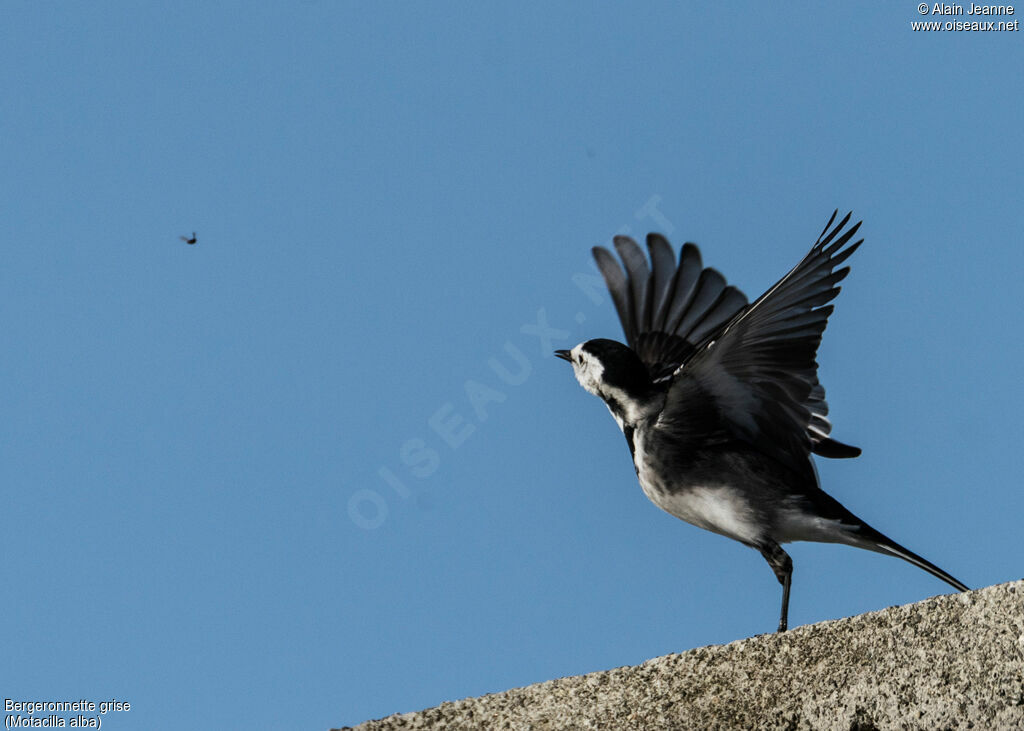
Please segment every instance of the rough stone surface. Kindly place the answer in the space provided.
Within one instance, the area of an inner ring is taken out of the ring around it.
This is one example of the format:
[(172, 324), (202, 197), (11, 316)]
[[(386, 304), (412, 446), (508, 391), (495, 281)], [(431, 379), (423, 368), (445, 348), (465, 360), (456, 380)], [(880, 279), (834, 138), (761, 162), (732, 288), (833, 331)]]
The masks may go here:
[(868, 731), (876, 729), (1024, 729), (1024, 580), (961, 594), (943, 596), (850, 618), (800, 627), (781, 635), (766, 635), (653, 659), (640, 665), (565, 678), (359, 724), (359, 731), (439, 729), (747, 729), (751, 728)]

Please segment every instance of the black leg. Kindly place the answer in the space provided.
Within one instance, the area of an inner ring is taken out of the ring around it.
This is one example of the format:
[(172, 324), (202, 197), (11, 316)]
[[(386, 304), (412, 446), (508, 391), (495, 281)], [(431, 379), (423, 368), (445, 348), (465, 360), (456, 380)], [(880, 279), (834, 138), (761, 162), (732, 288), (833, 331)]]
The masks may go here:
[(783, 588), (782, 602), (778, 632), (785, 632), (788, 627), (788, 607), (793, 566), (791, 558), (781, 547), (778, 543), (773, 541), (765, 543), (758, 547), (760, 551), (769, 564)]

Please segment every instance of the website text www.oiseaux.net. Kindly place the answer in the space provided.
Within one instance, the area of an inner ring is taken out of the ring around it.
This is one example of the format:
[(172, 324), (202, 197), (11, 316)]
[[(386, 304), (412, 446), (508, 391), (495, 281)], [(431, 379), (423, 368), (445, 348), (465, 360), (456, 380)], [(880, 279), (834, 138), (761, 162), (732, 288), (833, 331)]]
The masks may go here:
[(912, 31), (937, 32), (949, 31), (992, 32), (1019, 31), (1019, 19), (1009, 20), (989, 20), (993, 16), (1012, 16), (1016, 14), (1014, 5), (978, 5), (972, 2), (966, 9), (964, 5), (935, 3), (931, 4), (922, 2), (917, 7), (918, 13), (923, 16), (939, 16), (941, 19), (911, 21)]

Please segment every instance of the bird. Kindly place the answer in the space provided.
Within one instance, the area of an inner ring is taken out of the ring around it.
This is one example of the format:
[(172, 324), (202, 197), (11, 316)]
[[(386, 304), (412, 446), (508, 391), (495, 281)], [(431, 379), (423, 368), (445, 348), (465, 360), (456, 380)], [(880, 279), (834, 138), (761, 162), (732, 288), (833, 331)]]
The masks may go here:
[(191, 238), (183, 235), (178, 237), (187, 244), (192, 245), (196, 244), (197, 240), (196, 232), (192, 232)]
[(616, 235), (613, 245), (625, 267), (603, 246), (591, 249), (615, 305), (626, 343), (598, 337), (554, 354), (570, 363), (581, 387), (602, 399), (625, 436), (642, 491), (659, 508), (688, 523), (735, 540), (762, 553), (783, 589), (778, 632), (787, 631), (793, 562), (781, 544), (797, 541), (840, 543), (904, 559), (963, 592), (970, 589), (948, 573), (869, 526), (821, 488), (813, 457), (852, 458), (861, 455), (861, 449), (834, 439), (824, 389), (818, 378), (817, 350), (849, 266), (840, 267), (864, 241), (852, 242), (862, 222), (848, 227), (852, 212), (836, 223), (837, 209), (808, 253), (789, 272), (752, 303), (714, 268), (704, 268), (698, 246), (686, 242), (676, 259), (667, 238), (654, 232), (645, 238), (651, 262), (632, 238)]

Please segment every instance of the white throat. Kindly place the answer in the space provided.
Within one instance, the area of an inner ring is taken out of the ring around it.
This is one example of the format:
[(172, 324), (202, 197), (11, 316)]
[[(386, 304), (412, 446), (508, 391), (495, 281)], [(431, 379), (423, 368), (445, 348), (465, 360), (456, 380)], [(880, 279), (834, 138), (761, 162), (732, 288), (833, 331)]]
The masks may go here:
[(583, 351), (582, 344), (573, 348), (570, 352), (572, 360), (571, 361), (576, 379), (584, 389), (594, 395), (602, 396), (600, 389), (603, 383), (604, 365)]
[[(584, 350), (581, 343), (570, 351), (574, 375), (582, 387), (590, 393), (602, 398), (616, 422), (623, 431), (627, 425), (634, 426), (660, 409), (660, 404), (648, 401), (639, 401), (621, 389), (605, 382), (603, 377), (605, 368), (603, 364)], [(618, 411), (612, 408), (612, 401), (617, 405)]]

